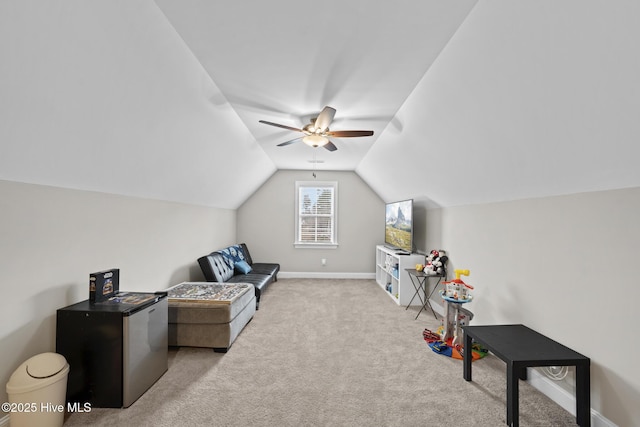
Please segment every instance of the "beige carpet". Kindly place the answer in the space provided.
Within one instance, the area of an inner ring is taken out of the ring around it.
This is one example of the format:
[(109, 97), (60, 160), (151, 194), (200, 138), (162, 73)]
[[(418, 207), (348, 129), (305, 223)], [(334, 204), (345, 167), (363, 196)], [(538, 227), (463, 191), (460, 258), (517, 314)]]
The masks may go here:
[[(90, 413), (71, 414), (66, 420), (65, 426), (348, 426), (503, 426), (506, 418), (505, 395), (505, 364), (492, 355), (474, 362), (473, 383), (462, 380), (462, 361), (434, 354), (423, 340), (422, 331), (426, 328), (434, 330), (439, 326), (432, 313), (423, 313), (415, 320), (416, 311), (395, 305), (373, 280), (326, 280), (280, 279), (263, 294), (260, 309), (226, 354), (214, 353), (211, 349), (185, 348), (169, 350), (169, 371), (129, 409), (94, 408)], [(526, 383), (520, 382), (520, 426), (575, 426), (574, 417)]]

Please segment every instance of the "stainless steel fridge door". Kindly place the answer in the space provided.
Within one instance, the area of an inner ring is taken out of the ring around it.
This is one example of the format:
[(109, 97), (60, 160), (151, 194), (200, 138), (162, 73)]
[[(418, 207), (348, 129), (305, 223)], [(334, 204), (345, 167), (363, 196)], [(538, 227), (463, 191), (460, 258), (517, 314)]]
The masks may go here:
[(134, 402), (166, 372), (168, 368), (168, 298), (162, 298), (156, 303), (129, 316), (123, 317), (123, 407), (128, 407)]

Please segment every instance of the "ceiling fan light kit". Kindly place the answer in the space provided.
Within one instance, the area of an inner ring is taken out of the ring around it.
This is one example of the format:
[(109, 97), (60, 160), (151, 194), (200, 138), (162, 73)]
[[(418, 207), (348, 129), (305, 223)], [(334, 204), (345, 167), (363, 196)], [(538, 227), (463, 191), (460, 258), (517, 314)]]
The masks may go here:
[(357, 137), (372, 136), (374, 132), (369, 130), (354, 130), (330, 131), (329, 126), (333, 120), (336, 111), (333, 107), (326, 106), (320, 113), (317, 118), (311, 120), (311, 123), (307, 124), (301, 129), (263, 120), (259, 120), (259, 122), (265, 124), (293, 131), (301, 132), (306, 135), (277, 145), (280, 146), (286, 146), (301, 140), (306, 144), (314, 148), (323, 147), (329, 151), (336, 151), (337, 147), (330, 141), (328, 137), (335, 137), (339, 138), (350, 137)]
[(311, 134), (313, 135), (308, 135), (302, 138), (302, 141), (306, 144), (312, 147), (321, 147), (327, 144), (329, 141), (326, 137), (319, 135)]

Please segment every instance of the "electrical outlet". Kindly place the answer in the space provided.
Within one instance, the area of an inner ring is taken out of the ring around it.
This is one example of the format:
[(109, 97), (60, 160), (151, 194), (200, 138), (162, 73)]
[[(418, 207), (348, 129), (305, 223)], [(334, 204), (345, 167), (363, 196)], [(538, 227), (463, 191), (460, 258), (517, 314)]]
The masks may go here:
[(326, 266), (327, 261), (324, 257), (322, 260), (321, 258), (321, 264), (324, 266)]

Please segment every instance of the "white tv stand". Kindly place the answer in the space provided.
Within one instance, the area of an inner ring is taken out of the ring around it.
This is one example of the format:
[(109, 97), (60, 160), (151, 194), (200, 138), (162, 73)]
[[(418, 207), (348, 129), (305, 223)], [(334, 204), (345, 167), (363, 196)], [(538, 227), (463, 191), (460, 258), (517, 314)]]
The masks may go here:
[[(383, 245), (376, 245), (376, 281), (381, 288), (387, 293), (396, 304), (405, 306), (411, 303), (419, 306), (420, 300), (416, 297), (413, 302), (411, 300), (415, 293), (415, 289), (407, 272), (406, 269), (411, 268), (415, 268), (416, 264), (420, 264), (424, 263), (424, 255), (415, 254), (400, 255), (401, 251), (387, 247)], [(391, 293), (386, 289), (390, 285)]]

